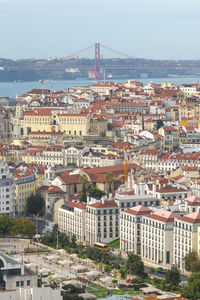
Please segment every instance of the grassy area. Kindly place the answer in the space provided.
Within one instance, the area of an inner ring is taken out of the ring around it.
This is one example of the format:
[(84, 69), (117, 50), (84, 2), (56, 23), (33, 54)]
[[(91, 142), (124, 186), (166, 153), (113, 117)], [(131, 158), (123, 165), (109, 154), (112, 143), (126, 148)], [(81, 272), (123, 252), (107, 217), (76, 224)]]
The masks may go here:
[(118, 239), (108, 244), (109, 247), (116, 248), (120, 248), (120, 239)]
[[(91, 282), (90, 286), (87, 289), (88, 292), (93, 294), (94, 295), (98, 298), (104, 298), (108, 295), (107, 294), (108, 289), (105, 288), (92, 282)], [(133, 289), (128, 291), (120, 290), (112, 290), (112, 294), (115, 295), (129, 295), (131, 296), (136, 295), (139, 293), (135, 292)]]
[(107, 291), (109, 291), (105, 288), (92, 282), (91, 282), (89, 287), (87, 289), (88, 292), (93, 294), (94, 295), (98, 298), (105, 298), (107, 295)]

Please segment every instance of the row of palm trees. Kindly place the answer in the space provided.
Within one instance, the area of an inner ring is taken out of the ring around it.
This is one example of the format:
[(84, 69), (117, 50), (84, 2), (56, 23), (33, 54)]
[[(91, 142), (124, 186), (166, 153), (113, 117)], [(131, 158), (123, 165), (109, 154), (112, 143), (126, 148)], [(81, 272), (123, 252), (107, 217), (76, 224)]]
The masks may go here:
[[(86, 202), (87, 200), (87, 191), (86, 186), (88, 182), (89, 181), (87, 176), (86, 174), (82, 174), (80, 177), (80, 179), (82, 186), (81, 198), (81, 202)], [(108, 172), (106, 175), (106, 181), (108, 188), (106, 192), (111, 193), (112, 191), (112, 187), (115, 177), (113, 173), (112, 172)]]

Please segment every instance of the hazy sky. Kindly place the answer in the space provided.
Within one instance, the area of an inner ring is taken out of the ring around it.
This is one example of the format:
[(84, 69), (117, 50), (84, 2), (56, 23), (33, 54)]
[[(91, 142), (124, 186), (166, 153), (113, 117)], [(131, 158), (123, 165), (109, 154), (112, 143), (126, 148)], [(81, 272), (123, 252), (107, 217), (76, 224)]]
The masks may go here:
[[(200, 40), (199, 36), (200, 22), (200, 0), (0, 0), (0, 57), (14, 58), (43, 57), (57, 56), (61, 57), (69, 55), (96, 42), (99, 42), (109, 47), (136, 57), (163, 59), (200, 59)], [(111, 53), (102, 49), (104, 57), (119, 57), (119, 55), (111, 55)], [(92, 56), (93, 51), (91, 50), (81, 55), (87, 57)]]

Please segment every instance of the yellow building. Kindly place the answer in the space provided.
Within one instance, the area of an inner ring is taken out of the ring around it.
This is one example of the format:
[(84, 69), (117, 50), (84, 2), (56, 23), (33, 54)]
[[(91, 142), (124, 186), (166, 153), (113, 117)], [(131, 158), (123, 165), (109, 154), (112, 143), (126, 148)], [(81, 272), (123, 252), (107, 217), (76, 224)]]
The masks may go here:
[(35, 174), (35, 170), (32, 166), (24, 164), (20, 164), (20, 165), (16, 167), (14, 171), (15, 187), (15, 207), (16, 215), (24, 215), (26, 211), (27, 201), (28, 197), (33, 194), (35, 194), (36, 184)]
[(177, 121), (179, 120), (179, 107), (178, 106), (174, 106), (171, 110), (170, 108), (172, 115), (172, 120)]
[(90, 128), (90, 115), (85, 113), (77, 114), (71, 114), (63, 112), (59, 110), (48, 108), (37, 108), (31, 111), (24, 111), (24, 136), (28, 136), (32, 132), (59, 132), (67, 134), (65, 135), (82, 136), (86, 136)]
[(180, 106), (179, 109), (179, 116), (180, 120), (184, 119), (185, 118), (194, 118), (195, 116), (195, 112), (194, 107), (190, 106)]

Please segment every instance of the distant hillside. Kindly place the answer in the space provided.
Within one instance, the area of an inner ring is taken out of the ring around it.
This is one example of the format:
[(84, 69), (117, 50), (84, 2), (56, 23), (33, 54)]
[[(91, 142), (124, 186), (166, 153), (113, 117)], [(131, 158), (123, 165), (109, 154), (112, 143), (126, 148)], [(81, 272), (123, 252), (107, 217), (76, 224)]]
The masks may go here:
[[(94, 65), (94, 60), (90, 59), (72, 59), (68, 60), (56, 59), (49, 60), (41, 59), (30, 59), (18, 60), (6, 59), (0, 58), (0, 82), (25, 81), (36, 81), (44, 79), (53, 80), (63, 80), (86, 79), (92, 76), (92, 72)], [(177, 61), (173, 60), (156, 60), (134, 59), (129, 58), (123, 59), (116, 58), (112, 59), (101, 59), (101, 77), (106, 79), (125, 78), (152, 78), (182, 76), (193, 76), (197, 77), (200, 76), (200, 60), (181, 60)], [(176, 65), (176, 68), (172, 67)], [(136, 66), (134, 68), (130, 66)], [(140, 68), (136, 67), (140, 65)]]

